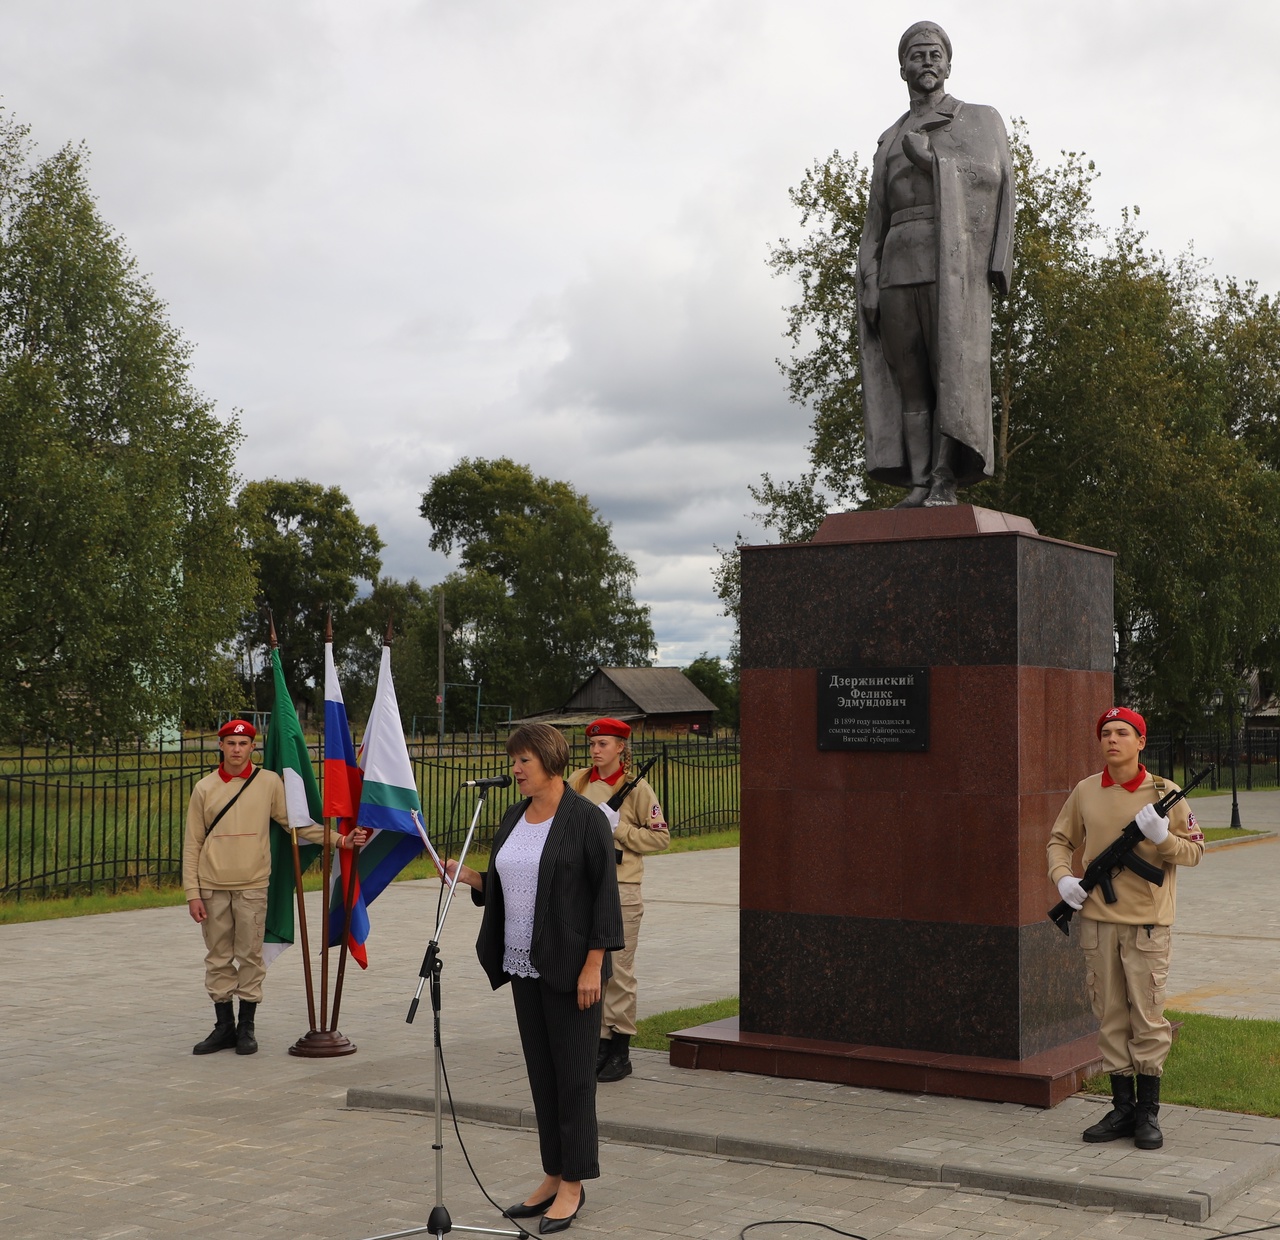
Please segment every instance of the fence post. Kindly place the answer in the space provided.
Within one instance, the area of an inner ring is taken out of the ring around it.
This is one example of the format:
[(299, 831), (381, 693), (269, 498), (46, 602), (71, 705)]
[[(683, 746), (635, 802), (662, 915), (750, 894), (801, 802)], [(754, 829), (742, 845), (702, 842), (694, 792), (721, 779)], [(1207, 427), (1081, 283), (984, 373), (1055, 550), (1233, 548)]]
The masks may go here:
[(661, 743), (662, 767), (662, 802), (668, 823), (676, 819), (669, 798), (668, 772), (669, 768), (668, 747), (665, 741)]

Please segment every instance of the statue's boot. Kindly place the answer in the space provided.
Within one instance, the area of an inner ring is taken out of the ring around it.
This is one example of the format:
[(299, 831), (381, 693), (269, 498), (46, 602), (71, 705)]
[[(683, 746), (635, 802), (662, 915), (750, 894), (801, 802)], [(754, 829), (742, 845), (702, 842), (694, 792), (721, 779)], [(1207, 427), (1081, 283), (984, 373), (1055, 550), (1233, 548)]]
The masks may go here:
[(934, 454), (934, 461), (927, 498), (922, 502), (925, 507), (956, 505), (957, 501), (954, 465), (956, 442), (952, 437), (939, 433)]
[(896, 508), (922, 507), (930, 493), (930, 462), (932, 451), (932, 410), (906, 412), (902, 415), (907, 461), (911, 470), (912, 488), (904, 499), (892, 507)]

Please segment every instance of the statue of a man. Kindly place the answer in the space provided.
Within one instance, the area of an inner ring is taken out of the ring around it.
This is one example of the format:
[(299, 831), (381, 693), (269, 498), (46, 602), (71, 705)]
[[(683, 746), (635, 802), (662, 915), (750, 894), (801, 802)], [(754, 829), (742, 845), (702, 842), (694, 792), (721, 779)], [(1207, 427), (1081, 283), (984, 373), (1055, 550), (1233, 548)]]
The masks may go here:
[(955, 504), (956, 488), (992, 475), (994, 465), (990, 373), (992, 288), (1005, 295), (1011, 275), (1014, 214), (1013, 174), (1004, 123), (994, 108), (960, 102), (945, 91), (951, 60), (950, 39), (937, 23), (919, 22), (907, 29), (898, 46), (901, 75), (909, 89), (910, 110), (880, 137), (873, 164), (870, 198), (858, 256), (859, 330), (862, 369), (867, 473), (873, 478), (911, 489), (898, 508)]

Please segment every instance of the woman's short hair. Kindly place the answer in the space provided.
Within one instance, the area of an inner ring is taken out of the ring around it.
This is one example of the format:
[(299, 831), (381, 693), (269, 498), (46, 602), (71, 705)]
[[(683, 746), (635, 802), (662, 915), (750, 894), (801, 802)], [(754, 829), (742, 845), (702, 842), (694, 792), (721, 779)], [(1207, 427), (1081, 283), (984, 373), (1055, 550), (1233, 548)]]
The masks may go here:
[(552, 725), (542, 723), (520, 725), (509, 736), (506, 743), (506, 752), (510, 757), (520, 752), (528, 752), (536, 756), (546, 772), (554, 776), (563, 776), (570, 758), (569, 745), (562, 733)]

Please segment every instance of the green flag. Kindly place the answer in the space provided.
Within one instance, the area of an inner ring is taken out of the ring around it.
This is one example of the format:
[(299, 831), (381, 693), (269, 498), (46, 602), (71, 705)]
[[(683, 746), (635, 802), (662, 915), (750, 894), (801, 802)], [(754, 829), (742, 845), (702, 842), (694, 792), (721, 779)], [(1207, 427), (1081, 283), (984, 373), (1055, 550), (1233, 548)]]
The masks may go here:
[[(274, 688), (274, 702), (264, 748), (263, 767), (279, 774), (284, 781), (290, 826), (297, 827), (323, 823), (321, 798), (307, 745), (291, 698), (286, 687), (278, 652), (274, 648), (271, 652)], [(290, 832), (276, 826), (271, 832), (272, 863), (270, 876), (263, 957), (267, 966), (295, 940), (295, 887)], [(321, 851), (320, 847), (300, 842), (300, 860), (304, 872)]]

